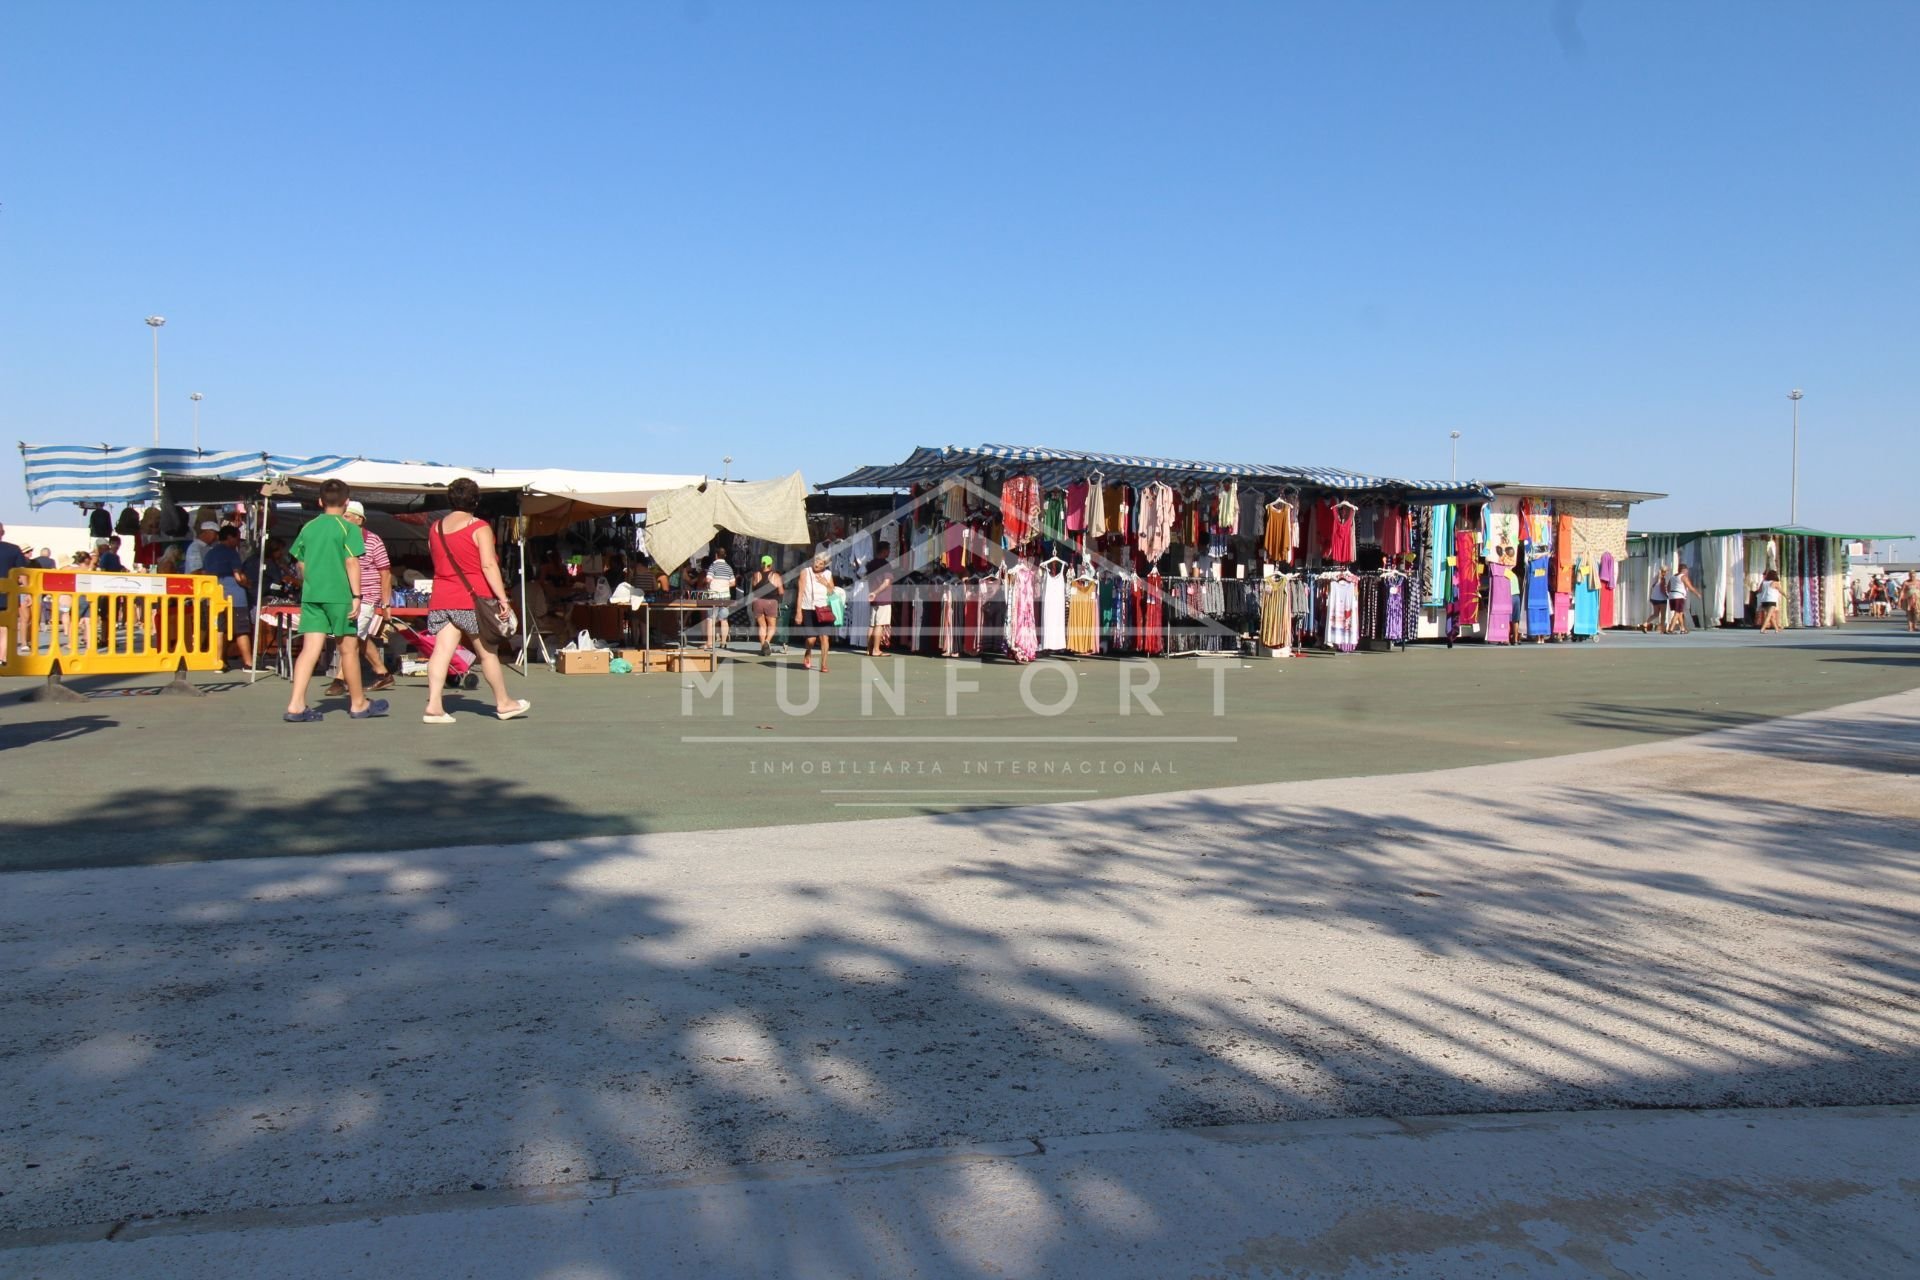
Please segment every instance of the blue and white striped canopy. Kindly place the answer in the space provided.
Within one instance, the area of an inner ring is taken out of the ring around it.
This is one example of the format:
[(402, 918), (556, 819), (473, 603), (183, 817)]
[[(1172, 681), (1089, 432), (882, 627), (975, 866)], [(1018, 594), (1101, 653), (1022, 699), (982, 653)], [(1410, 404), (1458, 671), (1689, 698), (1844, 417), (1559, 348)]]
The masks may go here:
[(1033, 474), (1044, 487), (1059, 487), (1098, 472), (1105, 480), (1127, 483), (1220, 479), (1265, 480), (1299, 488), (1401, 495), (1427, 502), (1486, 501), (1492, 494), (1477, 482), (1416, 481), (1367, 475), (1340, 469), (1284, 466), (1256, 463), (1221, 463), (992, 444), (979, 446), (919, 447), (900, 465), (864, 467), (846, 476), (815, 486), (821, 490), (857, 488), (898, 489), (994, 470)]
[(182, 475), (205, 479), (263, 480), (276, 475), (322, 475), (354, 460), (340, 455), (299, 456), (249, 452), (207, 452), (190, 449), (141, 447), (37, 445), (21, 444), (26, 490), (30, 505), (36, 509), (58, 502), (123, 504), (158, 500), (158, 475)]

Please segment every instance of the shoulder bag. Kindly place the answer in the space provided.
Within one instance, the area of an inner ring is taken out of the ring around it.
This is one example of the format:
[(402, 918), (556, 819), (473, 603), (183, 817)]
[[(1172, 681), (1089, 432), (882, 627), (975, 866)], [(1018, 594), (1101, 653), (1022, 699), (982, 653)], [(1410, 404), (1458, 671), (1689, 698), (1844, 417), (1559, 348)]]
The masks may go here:
[(452, 552), (442, 522), (432, 526), (447, 560), (475, 602), (474, 611), (479, 638), (496, 645), (517, 633), (518, 623), (509, 605), (495, 597), (484, 596), (474, 589)]

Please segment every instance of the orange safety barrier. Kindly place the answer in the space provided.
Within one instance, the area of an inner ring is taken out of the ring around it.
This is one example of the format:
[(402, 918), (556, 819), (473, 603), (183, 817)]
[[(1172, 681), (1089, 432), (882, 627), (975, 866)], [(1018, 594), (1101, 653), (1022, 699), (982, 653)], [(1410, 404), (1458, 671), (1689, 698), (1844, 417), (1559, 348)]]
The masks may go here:
[(221, 670), (234, 621), (232, 604), (216, 578), (197, 575), (147, 575), (35, 569), (14, 571), (0, 587), (9, 598), (0, 619), (6, 633), (5, 652), (0, 653), (0, 676), (120, 674)]

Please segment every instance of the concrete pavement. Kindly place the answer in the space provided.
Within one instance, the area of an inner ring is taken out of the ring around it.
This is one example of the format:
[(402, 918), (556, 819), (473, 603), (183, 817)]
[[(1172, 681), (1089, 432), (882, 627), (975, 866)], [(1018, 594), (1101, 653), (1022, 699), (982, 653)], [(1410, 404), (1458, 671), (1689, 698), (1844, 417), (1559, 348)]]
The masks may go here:
[(711, 1177), (583, 1181), (527, 1192), (484, 1192), (124, 1225), (111, 1240), (0, 1252), (0, 1269), (25, 1277), (114, 1280), (132, 1274), (163, 1280), (269, 1276), (282, 1280), (388, 1280), (396, 1276), (466, 1277), (472, 1280), (709, 1280), (713, 1277), (1028, 1277), (1051, 1280), (1186, 1276), (1447, 1277), (1908, 1277), (1920, 1270), (1920, 1190), (1911, 1153), (1920, 1148), (1920, 1107), (1783, 1111), (1631, 1112), (1318, 1121), (1046, 1140), (759, 1167)]
[[(1888, 694), (1920, 685), (1920, 640), (1886, 623), (1832, 631), (1663, 637), (1611, 634), (1597, 645), (1489, 646), (1239, 662), (1220, 675), (1225, 715), (1213, 716), (1216, 674), (1187, 659), (1150, 664), (1156, 715), (1118, 716), (1123, 664), (1111, 660), (956, 668), (955, 680), (977, 685), (945, 716), (947, 665), (925, 657), (882, 666), (882, 678), (903, 681), (897, 716), (844, 654), (824, 681), (751, 659), (732, 665), (737, 695), (729, 717), (720, 699), (689, 695), (679, 676), (558, 677), (539, 669), (513, 686), (535, 702), (532, 716), (503, 725), (479, 713), (471, 696), (455, 699), (456, 726), (421, 725), (421, 681), (403, 679), (390, 721), (348, 722), (337, 698), (325, 724), (281, 724), (286, 685), (271, 679), (252, 689), (209, 678), (219, 691), (202, 700), (120, 695), (103, 688), (84, 706), (28, 706), (0, 699), (0, 756), (10, 785), (0, 789), (0, 870), (415, 848), (835, 821), (858, 817), (1413, 771), (1527, 759), (1655, 741)], [(1023, 680), (1045, 702), (1077, 690), (1074, 705), (1056, 717), (1032, 714), (1019, 697)], [(1094, 769), (1071, 775), (1029, 771), (1030, 765)]]
[[(367, 1206), (466, 1192), (737, 1179), (742, 1169), (1008, 1143), (1328, 1118), (1650, 1107), (1910, 1105), (1920, 1094), (1920, 692), (1666, 744), (1396, 778), (1298, 783), (868, 823), (560, 841), (545, 844), (9, 875), (0, 905), (0, 1221), (8, 1231), (103, 1233), (116, 1225), (345, 1204)], [(779, 1239), (857, 1272), (878, 1237), (810, 1236), (815, 1214), (740, 1195), (688, 1230), (734, 1242)], [(1831, 1205), (1892, 1205), (1901, 1187), (1871, 1169), (1844, 1195), (1819, 1178), (1768, 1212), (1823, 1223)], [(1114, 1197), (1157, 1201), (1157, 1159), (1143, 1155), (1101, 1173)], [(914, 1213), (971, 1212), (951, 1182), (922, 1194), (900, 1183)], [(1313, 1234), (1334, 1220), (1302, 1219), (1246, 1234)], [(111, 1260), (138, 1234), (91, 1246)], [(1639, 1157), (1670, 1164), (1664, 1139)]]

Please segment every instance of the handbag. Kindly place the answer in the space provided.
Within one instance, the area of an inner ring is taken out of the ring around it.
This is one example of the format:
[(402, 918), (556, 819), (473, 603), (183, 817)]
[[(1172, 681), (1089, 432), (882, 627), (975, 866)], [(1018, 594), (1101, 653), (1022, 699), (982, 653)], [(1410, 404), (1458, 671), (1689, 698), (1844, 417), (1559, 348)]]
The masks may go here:
[(432, 526), (439, 537), (441, 548), (456, 574), (475, 602), (475, 613), (478, 638), (497, 645), (517, 632), (518, 622), (509, 605), (495, 597), (483, 596), (475, 590), (451, 551), (441, 523)]

